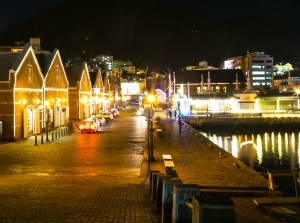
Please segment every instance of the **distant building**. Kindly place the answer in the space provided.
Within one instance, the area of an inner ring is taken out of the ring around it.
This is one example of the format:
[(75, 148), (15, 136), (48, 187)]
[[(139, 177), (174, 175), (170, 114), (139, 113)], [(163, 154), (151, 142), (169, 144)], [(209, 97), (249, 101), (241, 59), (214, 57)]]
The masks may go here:
[(227, 69), (242, 69), (247, 79), (248, 75), (250, 79), (250, 84), (253, 88), (266, 87), (268, 87), (267, 88), (272, 86), (273, 76), (273, 57), (264, 54), (264, 52), (257, 52), (249, 53), (249, 52), (244, 56), (240, 56), (229, 58), (224, 62), (224, 68)]
[(186, 67), (186, 70), (201, 70), (205, 69), (203, 70), (215, 69), (219, 69), (221, 68), (217, 68), (212, 66), (208, 66), (208, 62), (206, 61), (201, 61), (198, 66), (190, 66)]
[(123, 73), (125, 70), (127, 73), (134, 74), (136, 73), (135, 66), (125, 66), (123, 67), (122, 68)]
[(95, 60), (98, 65), (99, 66), (100, 66), (102, 70), (106, 70), (111, 71), (113, 68), (113, 56), (107, 55), (100, 55), (96, 56)]
[(180, 89), (188, 98), (209, 97), (207, 93), (216, 94), (216, 93), (224, 95), (232, 96), (236, 92), (240, 91), (246, 88), (246, 81), (244, 73), (241, 69), (201, 69), (203, 70), (180, 71), (176, 72), (173, 78), (173, 91), (176, 95)]

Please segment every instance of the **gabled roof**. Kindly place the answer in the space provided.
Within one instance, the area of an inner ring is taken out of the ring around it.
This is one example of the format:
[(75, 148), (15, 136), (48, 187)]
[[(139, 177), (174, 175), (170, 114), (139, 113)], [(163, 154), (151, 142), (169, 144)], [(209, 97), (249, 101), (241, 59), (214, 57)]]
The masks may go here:
[(18, 71), (16, 70), (20, 67), (21, 63), (26, 55), (28, 53), (31, 48), (32, 51), (31, 45), (27, 43), (21, 52), (10, 52), (0, 53), (0, 81), (9, 81), (9, 71), (11, 70)]
[(14, 65), (20, 56), (21, 53), (15, 53), (9, 52), (7, 53), (0, 53), (0, 81), (9, 81), (9, 72), (12, 68), (13, 70)]
[(69, 87), (76, 87), (78, 82), (80, 82), (83, 72), (85, 64), (83, 63), (79, 65), (75, 65), (65, 68), (65, 70), (69, 84)]
[(53, 62), (53, 58), (55, 54), (55, 53), (46, 52), (46, 51), (44, 52), (35, 52), (37, 59), (41, 69), (44, 76), (46, 75), (50, 67), (51, 63), (52, 60)]
[(95, 85), (96, 81), (96, 79), (98, 71), (91, 71), (89, 72), (90, 78), (90, 79), (92, 87)]
[(208, 72), (210, 75), (210, 82), (213, 83), (229, 83), (231, 84), (236, 82), (236, 76), (237, 74), (238, 81), (241, 83), (246, 83), (246, 79), (244, 74), (242, 70), (240, 69), (220, 69), (218, 70), (199, 70), (183, 71), (179, 71), (175, 72), (175, 80), (176, 84), (181, 84), (181, 83), (185, 84), (189, 82), (190, 83), (201, 83), (203, 76), (203, 82), (207, 84), (208, 76)]
[(101, 74), (103, 82), (105, 82), (107, 76), (107, 72), (102, 72), (101, 70)]

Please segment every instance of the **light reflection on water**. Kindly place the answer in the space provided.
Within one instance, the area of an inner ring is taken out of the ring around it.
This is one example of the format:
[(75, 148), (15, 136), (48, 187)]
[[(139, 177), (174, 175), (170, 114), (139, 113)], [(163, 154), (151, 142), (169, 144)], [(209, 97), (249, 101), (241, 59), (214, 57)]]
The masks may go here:
[[(199, 131), (206, 137), (229, 153), (243, 161), (255, 170), (261, 173), (280, 171), (288, 172), (292, 174), (296, 173), (298, 182), (298, 195), (299, 193), (299, 169), (300, 155), (299, 151), (300, 145), (299, 138), (300, 140), (300, 132), (274, 132), (248, 133), (235, 133), (229, 134)], [(274, 181), (281, 189), (285, 197), (286, 196), (296, 196), (295, 181), (293, 175), (283, 177), (283, 176), (273, 177)]]
[[(252, 160), (253, 167), (260, 167), (261, 169), (272, 170), (294, 170), (299, 168), (299, 150), (300, 144), (299, 140), (300, 136), (300, 132), (275, 132), (253, 133), (243, 133), (225, 134), (209, 132), (204, 132), (200, 132), (207, 137), (213, 142), (234, 156), (238, 158), (247, 163), (251, 161), (250, 157), (246, 157), (246, 155), (251, 156), (256, 160)], [(254, 154), (249, 154), (251, 150)], [(248, 160), (245, 158), (249, 158)]]

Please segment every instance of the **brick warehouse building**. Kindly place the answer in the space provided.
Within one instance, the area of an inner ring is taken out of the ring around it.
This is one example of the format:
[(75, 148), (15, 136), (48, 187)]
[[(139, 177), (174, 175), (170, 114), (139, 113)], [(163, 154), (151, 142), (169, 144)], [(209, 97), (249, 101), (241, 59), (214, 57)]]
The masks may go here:
[(58, 50), (56, 50), (52, 53), (39, 51), (35, 51), (34, 47), (30, 44), (26, 44), (21, 52), (4, 52), (0, 54), (0, 137), (4, 140), (13, 140), (30, 136), (28, 135), (38, 134), (44, 131), (47, 123), (49, 128), (52, 128), (66, 124), (68, 120), (68, 83)]

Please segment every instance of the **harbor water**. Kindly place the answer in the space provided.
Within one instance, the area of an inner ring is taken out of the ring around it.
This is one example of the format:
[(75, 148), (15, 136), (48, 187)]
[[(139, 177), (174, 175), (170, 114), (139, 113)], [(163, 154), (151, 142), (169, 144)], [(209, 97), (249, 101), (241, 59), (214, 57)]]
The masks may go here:
[(254, 130), (254, 129), (242, 131), (238, 131), (231, 132), (229, 128), (222, 128), (221, 132), (213, 129), (203, 131), (203, 130), (198, 129), (199, 132), (211, 140), (212, 142), (239, 159), (263, 175), (267, 177), (267, 172), (274, 173), (274, 183), (279, 186), (285, 196), (297, 196), (299, 186), (298, 181), (299, 171), (299, 163), (300, 131), (290, 131), (284, 130), (278, 131)]

